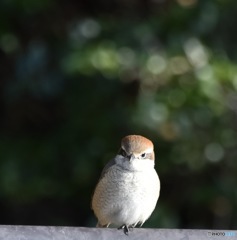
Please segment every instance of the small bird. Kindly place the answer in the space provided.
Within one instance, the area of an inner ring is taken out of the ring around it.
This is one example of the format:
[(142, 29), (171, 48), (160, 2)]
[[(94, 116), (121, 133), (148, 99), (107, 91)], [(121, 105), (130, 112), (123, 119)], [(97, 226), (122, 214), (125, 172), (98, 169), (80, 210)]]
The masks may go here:
[(155, 169), (154, 168), (155, 163), (154, 148), (153, 143), (148, 139), (139, 135), (128, 135), (122, 139), (121, 146), (117, 155), (112, 160), (107, 163), (102, 172), (101, 176), (93, 194), (92, 201), (92, 208), (98, 220), (97, 227), (109, 227), (109, 225), (116, 226), (120, 229), (123, 229), (125, 234), (128, 235), (129, 230), (139, 224), (141, 226), (148, 219), (155, 208), (160, 192), (160, 181)]

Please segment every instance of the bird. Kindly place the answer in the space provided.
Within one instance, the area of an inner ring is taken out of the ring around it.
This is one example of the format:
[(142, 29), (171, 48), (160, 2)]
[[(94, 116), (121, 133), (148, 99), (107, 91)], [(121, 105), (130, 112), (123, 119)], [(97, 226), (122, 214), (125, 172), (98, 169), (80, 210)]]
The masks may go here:
[(98, 220), (96, 227), (106, 227), (113, 226), (123, 230), (127, 236), (130, 230), (138, 225), (142, 226), (145, 221), (150, 217), (156, 206), (160, 193), (160, 181), (157, 173), (154, 167), (155, 163), (154, 145), (153, 145), (152, 141), (140, 135), (129, 135), (122, 138), (120, 148), (116, 156), (106, 164), (102, 172), (99, 180), (95, 188), (92, 198), (91, 206), (94, 213)]

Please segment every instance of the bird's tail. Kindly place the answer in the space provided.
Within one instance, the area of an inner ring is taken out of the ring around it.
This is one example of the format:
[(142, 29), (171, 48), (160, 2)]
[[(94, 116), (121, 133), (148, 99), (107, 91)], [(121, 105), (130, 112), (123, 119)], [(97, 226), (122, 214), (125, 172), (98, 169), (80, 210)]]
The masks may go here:
[(98, 227), (104, 227), (98, 222), (97, 221), (96, 227), (100, 228)]
[(101, 228), (105, 228), (109, 227), (110, 224), (102, 225), (98, 220), (96, 227)]

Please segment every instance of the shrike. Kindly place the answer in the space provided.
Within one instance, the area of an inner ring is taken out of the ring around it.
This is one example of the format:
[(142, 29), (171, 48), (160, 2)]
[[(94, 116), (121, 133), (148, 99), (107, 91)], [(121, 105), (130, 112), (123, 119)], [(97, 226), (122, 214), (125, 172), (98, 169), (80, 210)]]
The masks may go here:
[(154, 168), (155, 163), (154, 148), (153, 143), (148, 139), (142, 136), (136, 135), (129, 135), (122, 139), (120, 149), (118, 153), (112, 160), (107, 163), (102, 172), (101, 176), (95, 189), (92, 201), (92, 208), (98, 220), (97, 227), (108, 227), (110, 224), (119, 227), (118, 229), (123, 229), (125, 234), (128, 234), (129, 229), (135, 227), (138, 223), (141, 227), (145, 221), (149, 218), (155, 208), (160, 192), (160, 181), (156, 171)]

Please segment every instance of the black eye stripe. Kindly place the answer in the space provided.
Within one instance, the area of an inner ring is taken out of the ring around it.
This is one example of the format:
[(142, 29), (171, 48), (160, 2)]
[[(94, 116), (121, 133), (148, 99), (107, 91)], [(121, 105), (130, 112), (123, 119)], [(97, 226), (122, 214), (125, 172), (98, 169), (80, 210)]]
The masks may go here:
[[(139, 156), (141, 156), (141, 158), (146, 159), (144, 158), (149, 159), (153, 159), (154, 155), (153, 157), (153, 153), (143, 153)], [(120, 148), (118, 152), (118, 155), (120, 155), (124, 157), (128, 157), (128, 156), (125, 150), (121, 148)]]
[(118, 153), (120, 155), (125, 157), (126, 155), (127, 157), (127, 153), (125, 151), (125, 149), (124, 151), (121, 147)]

